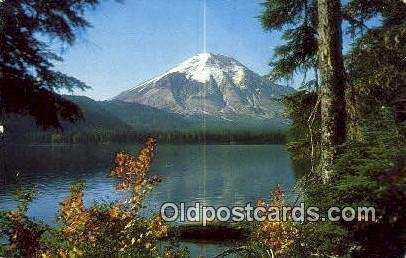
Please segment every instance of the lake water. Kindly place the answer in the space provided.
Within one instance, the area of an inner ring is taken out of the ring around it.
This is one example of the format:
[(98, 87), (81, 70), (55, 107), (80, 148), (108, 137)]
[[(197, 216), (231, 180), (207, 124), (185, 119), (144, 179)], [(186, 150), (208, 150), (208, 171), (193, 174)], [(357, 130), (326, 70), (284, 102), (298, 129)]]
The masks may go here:
[[(148, 214), (159, 212), (160, 206), (165, 202), (186, 203), (186, 207), (198, 201), (206, 205), (221, 206), (232, 206), (244, 204), (251, 201), (254, 206), (257, 199), (269, 199), (269, 193), (277, 183), (281, 184), (290, 199), (289, 191), (296, 182), (296, 178), (289, 155), (284, 145), (158, 145), (155, 159), (151, 169), (151, 175), (161, 175), (162, 181), (146, 200), (147, 209), (143, 213)], [(115, 191), (115, 180), (108, 176), (111, 167), (115, 152), (125, 150), (136, 154), (140, 146), (130, 145), (100, 145), (94, 146), (72, 145), (62, 146), (20, 146), (8, 147), (4, 153), (8, 175), (0, 175), (0, 209), (16, 207), (12, 197), (16, 184), (14, 174), (19, 173), (20, 184), (29, 187), (35, 187), (38, 191), (38, 195), (29, 208), (29, 215), (38, 219), (43, 219), (47, 222), (51, 223), (55, 221), (55, 214), (58, 209), (58, 205), (68, 193), (70, 185), (79, 179), (86, 181), (85, 202), (89, 204), (94, 201), (113, 201), (124, 197)], [(191, 245), (195, 249), (216, 250), (219, 246), (207, 249), (207, 244), (202, 247)], [(192, 251), (196, 254), (202, 251)]]

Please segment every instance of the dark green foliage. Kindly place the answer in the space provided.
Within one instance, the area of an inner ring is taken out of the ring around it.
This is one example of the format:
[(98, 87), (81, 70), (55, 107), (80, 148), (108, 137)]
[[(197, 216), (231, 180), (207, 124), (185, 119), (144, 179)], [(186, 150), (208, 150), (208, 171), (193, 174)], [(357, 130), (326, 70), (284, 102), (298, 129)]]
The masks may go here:
[(390, 0), (351, 0), (346, 3), (343, 8), (343, 15), (345, 19), (349, 22), (348, 32), (355, 35), (360, 33), (362, 35), (368, 29), (367, 22), (372, 19), (380, 18), (384, 26), (400, 25), (405, 22), (406, 13), (405, 15), (406, 7), (404, 1)]
[(404, 58), (406, 51), (406, 26), (404, 25), (383, 26), (370, 30), (355, 42), (351, 51), (347, 56), (347, 64), (350, 82), (356, 94), (356, 99), (362, 99), (355, 102), (360, 113), (369, 114), (376, 112), (382, 105), (387, 106), (392, 106), (397, 99), (405, 98), (406, 94), (406, 61)]
[(351, 1), (346, 7), (345, 11), (351, 14), (359, 20), (366, 21), (373, 19), (381, 21), (372, 28), (351, 26), (348, 28), (356, 32), (358, 29), (359, 35), (355, 39), (349, 52), (346, 56), (346, 67), (348, 75), (347, 96), (347, 111), (351, 120), (350, 126), (350, 131), (353, 131), (350, 137), (357, 138), (363, 137), (358, 127), (360, 122), (365, 116), (372, 117), (384, 107), (391, 107), (394, 111), (395, 119), (397, 123), (401, 123), (406, 120), (406, 61), (404, 57), (406, 52), (406, 5), (400, 1), (374, 1), (376, 5), (363, 5), (372, 1)]
[[(274, 49), (274, 54), (270, 64), (272, 68), (270, 75), (271, 79), (275, 80), (284, 79), (291, 79), (294, 73), (298, 72), (306, 74), (310, 69), (315, 68), (316, 82), (317, 82), (317, 55), (318, 36), (317, 29), (318, 24), (317, 11), (317, 1), (309, 0), (294, 1), (294, 0), (285, 1), (281, 0), (266, 0), (263, 4), (264, 10), (259, 18), (263, 27), (267, 30), (282, 30), (284, 43)], [(355, 39), (362, 36), (371, 29), (367, 24), (373, 19), (375, 24), (380, 16), (383, 26), (397, 26), (404, 27), (406, 14), (406, 6), (402, 1), (394, 0), (353, 0), (343, 2), (342, 12), (343, 18), (349, 25), (345, 27), (347, 32)], [(379, 35), (386, 38), (386, 44), (390, 45), (388, 41), (396, 39), (398, 44), (401, 39), (398, 32), (398, 38), (393, 35)], [(379, 45), (383, 42), (378, 40), (374, 44)], [(362, 41), (365, 43), (365, 38), (359, 42), (360, 46)], [(303, 82), (306, 83), (306, 77)], [(375, 66), (366, 66), (369, 67), (377, 67)]]
[(175, 239), (171, 239), (168, 246), (167, 244), (164, 248), (163, 253), (168, 254), (176, 254), (176, 258), (187, 258), (192, 257), (190, 254), (190, 252), (187, 247), (181, 246), (177, 240)]
[(309, 180), (306, 184), (305, 198), (309, 206), (316, 205), (326, 214), (327, 209), (332, 206), (344, 207), (348, 206), (354, 208), (358, 206), (375, 207), (376, 211), (376, 222), (357, 221), (347, 222), (341, 220), (335, 223), (318, 222), (304, 225), (308, 240), (307, 242), (311, 250), (317, 250), (322, 253), (335, 253), (340, 255), (351, 253), (355, 256), (363, 256), (398, 257), (402, 256), (402, 224), (405, 219), (406, 196), (404, 190), (406, 183), (405, 175), (406, 171), (406, 140), (399, 132), (388, 113), (381, 112), (378, 116), (381, 120), (377, 123), (370, 120), (365, 121), (364, 129), (365, 141), (357, 141), (347, 142), (341, 149), (341, 154), (335, 164), (338, 173), (333, 177), (330, 185), (322, 185), (316, 180)]
[[(334, 162), (335, 173), (329, 184), (323, 184), (318, 176), (310, 170), (309, 160), (311, 145), (308, 119), (317, 102), (317, 94), (311, 92), (316, 84), (310, 83), (308, 90), (295, 93), (283, 99), (288, 117), (292, 119), (292, 126), (288, 134), (288, 146), (293, 155), (295, 163), (305, 167), (305, 175), (299, 184), (301, 188), (306, 206), (315, 206), (320, 208), (321, 214), (325, 214), (330, 206), (342, 207), (375, 206), (377, 222), (344, 221), (334, 222), (315, 222), (303, 224), (304, 243), (303, 250), (306, 254), (337, 255), (346, 255), (366, 257), (402, 257), (404, 250), (404, 238), (403, 225), (406, 203), (404, 188), (406, 184), (405, 178), (406, 156), (405, 127), (402, 123), (405, 119), (405, 107), (406, 63), (404, 58), (406, 51), (406, 4), (401, 1), (391, 0), (352, 0), (343, 2), (342, 16), (349, 23), (344, 24), (347, 33), (351, 35), (353, 41), (345, 58), (346, 71), (348, 75), (347, 96), (347, 112), (355, 122), (358, 131), (350, 130), (347, 142), (338, 148), (339, 155)], [(285, 34), (303, 21), (299, 6), (303, 1), (276, 1), (270, 0), (265, 2), (265, 11), (261, 18), (264, 26), (272, 30), (284, 30)], [(276, 62), (271, 63), (275, 79), (288, 78), (304, 64), (299, 62), (295, 55), (288, 55), (297, 47), (296, 53), (304, 53), (314, 45), (305, 47), (293, 43), (285, 36), (285, 44), (275, 50)], [(312, 131), (315, 150), (316, 166), (319, 159), (320, 127), (320, 114), (317, 106)], [(313, 28), (317, 28), (317, 21), (311, 23)], [(277, 18), (281, 13), (284, 17)]]
[(272, 67), (272, 71), (270, 75), (271, 79), (275, 80), (284, 79), (291, 79), (295, 72), (306, 72), (317, 64), (317, 32), (316, 28), (317, 20), (317, 14), (314, 1), (310, 0), (293, 1), (267, 0), (264, 4), (264, 10), (260, 18), (263, 27), (268, 30), (284, 30), (282, 39), (287, 43), (277, 47), (274, 51), (274, 55), (270, 64)]
[(301, 17), (302, 12), (305, 1), (287, 0), (288, 1), (280, 0), (268, 0), (263, 3), (264, 11), (261, 16), (261, 20), (262, 24), (271, 29), (275, 29), (280, 28), (286, 24), (293, 25), (297, 24), (297, 20)]
[[(310, 141), (309, 122), (310, 124), (309, 118), (314, 110), (315, 118), (312, 127), (314, 146), (317, 150), (319, 149), (320, 135), (320, 107), (315, 109), (318, 96), (314, 91), (297, 91), (296, 93), (283, 97), (282, 101), (285, 106), (286, 115), (294, 121), (289, 129), (287, 134), (288, 148), (295, 154), (293, 158), (298, 161), (309, 158), (309, 154), (311, 151)], [(319, 156), (318, 151), (316, 151), (317, 156)]]
[(306, 72), (316, 65), (317, 39), (315, 29), (307, 25), (302, 25), (297, 28), (286, 30), (282, 38), (287, 42), (286, 44), (275, 48), (274, 53), (275, 61), (271, 61), (270, 64), (273, 68), (270, 75), (272, 79), (291, 78), (298, 68), (300, 72)]
[(75, 40), (75, 30), (89, 27), (89, 23), (83, 17), (86, 8), (96, 6), (99, 0), (78, 0), (68, 1), (46, 0), (27, 1), (17, 0), (5, 0), (0, 2), (0, 108), (2, 112), (34, 116), (37, 124), (43, 127), (61, 128), (61, 120), (72, 122), (83, 117), (79, 107), (55, 92), (60, 89), (65, 89), (71, 91), (76, 88), (83, 89), (89, 88), (84, 83), (76, 79), (60, 73), (52, 69), (54, 61), (61, 61), (61, 58), (51, 51), (49, 46), (44, 39), (48, 37), (58, 40), (62, 43), (73, 44)]

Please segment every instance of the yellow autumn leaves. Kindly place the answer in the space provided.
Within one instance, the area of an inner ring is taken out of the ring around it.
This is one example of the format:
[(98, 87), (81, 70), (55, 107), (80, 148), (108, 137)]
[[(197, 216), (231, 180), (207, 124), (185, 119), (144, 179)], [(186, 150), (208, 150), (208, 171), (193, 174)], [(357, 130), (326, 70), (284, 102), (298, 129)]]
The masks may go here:
[(84, 183), (78, 183), (72, 186), (70, 193), (60, 205), (59, 220), (59, 226), (52, 232), (53, 242), (41, 247), (40, 235), (35, 230), (28, 227), (23, 215), (16, 211), (9, 212), (8, 217), (12, 222), (11, 247), (23, 255), (39, 257), (78, 257), (98, 254), (104, 254), (108, 253), (116, 255), (129, 256), (156, 256), (157, 252), (156, 244), (158, 240), (168, 235), (168, 226), (158, 215), (151, 218), (143, 218), (138, 214), (146, 195), (159, 181), (159, 177), (146, 177), (153, 159), (156, 142), (154, 138), (148, 137), (144, 145), (136, 157), (124, 152), (117, 153), (115, 159), (115, 166), (111, 171), (110, 175), (119, 179), (117, 190), (128, 192), (128, 198), (122, 201), (108, 204), (94, 204), (89, 209), (85, 207), (83, 197)]
[(80, 246), (82, 242), (92, 243), (96, 246), (99, 240), (106, 233), (111, 234), (119, 243), (113, 247), (119, 252), (129, 252), (133, 249), (140, 251), (144, 249), (149, 250), (153, 250), (157, 241), (161, 238), (167, 236), (168, 231), (168, 227), (159, 216), (148, 219), (139, 217), (138, 212), (142, 206), (145, 196), (159, 181), (158, 177), (147, 178), (147, 172), (149, 171), (153, 158), (156, 141), (153, 137), (148, 137), (147, 141), (136, 157), (124, 152), (117, 153), (115, 159), (115, 166), (111, 171), (110, 175), (121, 179), (116, 188), (120, 191), (125, 191), (129, 193), (129, 197), (122, 202), (118, 202), (112, 205), (107, 210), (96, 206), (86, 210), (83, 204), (83, 194), (80, 187), (78, 191), (72, 191), (70, 196), (61, 204), (61, 212), (63, 221), (63, 225), (62, 231), (69, 244), (71, 250), (76, 250), (76, 255), (80, 256)]
[(131, 197), (127, 200), (126, 204), (130, 205), (131, 209), (138, 210), (142, 205), (145, 195), (152, 190), (155, 185), (160, 182), (160, 178), (156, 176), (152, 177), (145, 177), (150, 168), (154, 156), (154, 152), (156, 144), (156, 140), (152, 137), (148, 137), (144, 146), (139, 153), (136, 158), (125, 152), (120, 152), (116, 154), (115, 162), (116, 166), (111, 171), (111, 176), (116, 177), (122, 180), (117, 184), (116, 189), (120, 191), (125, 191), (130, 193)]
[[(95, 204), (88, 208), (84, 205), (84, 183), (78, 183), (72, 186), (70, 193), (60, 205), (59, 218), (59, 226), (50, 231), (48, 243), (44, 244), (41, 228), (30, 220), (20, 211), (12, 211), (8, 213), (7, 217), (11, 224), (10, 237), (10, 246), (22, 256), (35, 257), (79, 257), (92, 255), (111, 256), (150, 257), (159, 255), (156, 245), (158, 241), (168, 235), (169, 227), (159, 215), (149, 218), (140, 217), (139, 212), (146, 196), (160, 180), (158, 177), (147, 177), (153, 160), (157, 140), (149, 136), (136, 157), (124, 152), (117, 153), (114, 161), (115, 165), (109, 174), (119, 180), (115, 189), (125, 192), (127, 196), (126, 200), (108, 204)], [(252, 239), (268, 251), (272, 250), (276, 256), (286, 255), (298, 239), (299, 231), (296, 223), (291, 219), (283, 221), (264, 220), (255, 224)], [(282, 208), (285, 204), (281, 187), (277, 185), (272, 194), (272, 201), (268, 204), (263, 201), (258, 201), (257, 205), (265, 208), (272, 207)], [(166, 250), (162, 256), (167, 257), (176, 257), (176, 253), (172, 250)]]
[[(286, 255), (295, 243), (299, 238), (299, 233), (298, 226), (295, 221), (294, 222), (290, 215), (287, 220), (271, 220), (267, 219), (261, 222), (258, 222), (255, 228), (253, 238), (257, 241), (267, 250), (271, 250), (277, 256)], [(257, 201), (257, 207), (264, 207), (267, 211), (271, 210), (268, 208), (273, 207), (282, 210), (282, 207), (286, 206), (284, 199), (284, 195), (281, 186), (278, 184), (275, 188), (272, 193), (272, 201), (268, 204), (261, 200)]]

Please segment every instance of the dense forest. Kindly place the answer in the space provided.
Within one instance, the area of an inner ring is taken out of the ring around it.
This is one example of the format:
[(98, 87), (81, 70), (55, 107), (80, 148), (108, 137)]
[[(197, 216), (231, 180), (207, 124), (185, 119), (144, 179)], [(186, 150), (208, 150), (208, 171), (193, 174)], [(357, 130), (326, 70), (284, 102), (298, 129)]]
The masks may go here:
[[(326, 211), (330, 206), (349, 207), (368, 205), (377, 208), (377, 222), (367, 222), (360, 220), (356, 222), (305, 222), (299, 226), (302, 235), (294, 241), (303, 241), (303, 247), (296, 250), (307, 255), (316, 254), (363, 257), (401, 257), (404, 252), (404, 227), (401, 222), (405, 220), (406, 150), (405, 138), (406, 70), (406, 4), (402, 1), (364, 1), (312, 0), (294, 1), (267, 0), (264, 4), (264, 11), (260, 18), (263, 25), (267, 30), (283, 30), (284, 43), (275, 50), (270, 77), (274, 79), (291, 78), (295, 72), (308, 73), (302, 84), (302, 90), (284, 98), (287, 113), (293, 122), (288, 134), (288, 146), (297, 164), (307, 164), (308, 171), (299, 182), (298, 189), (307, 205), (315, 205)], [(343, 40), (348, 41), (349, 49), (343, 53)], [(292, 244), (291, 254), (296, 253)]]

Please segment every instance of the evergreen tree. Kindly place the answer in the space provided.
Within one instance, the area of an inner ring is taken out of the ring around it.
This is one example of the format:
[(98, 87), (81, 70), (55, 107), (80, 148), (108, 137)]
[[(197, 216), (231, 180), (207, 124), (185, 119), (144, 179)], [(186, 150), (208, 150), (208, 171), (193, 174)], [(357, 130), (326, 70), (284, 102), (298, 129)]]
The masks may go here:
[[(368, 109), (372, 103), (357, 100), (357, 98), (367, 98), (379, 100), (373, 104), (383, 103), (389, 105), (396, 100), (389, 100), (395, 92), (400, 100), (398, 117), (405, 117), (404, 102), (402, 97), (406, 95), (403, 85), (405, 85), (404, 80), (405, 63), (402, 58), (392, 58), (402, 55), (404, 38), (405, 5), (402, 1), (390, 0), (381, 1), (369, 0), (350, 0), (342, 3), (343, 7), (333, 15), (333, 22), (338, 21), (341, 17), (346, 20), (346, 32), (352, 36), (354, 43), (354, 47), (346, 57), (346, 66), (350, 81), (345, 86), (345, 101), (346, 115), (343, 111), (343, 85), (339, 85), (339, 93), (335, 99), (339, 98), (339, 105), (332, 105), (339, 108), (334, 113), (340, 117), (340, 124), (330, 123), (325, 119), (323, 119), (323, 130), (327, 128), (327, 124), (333, 125), (338, 130), (325, 130), (324, 136), (332, 136), (332, 142), (342, 143), (345, 135), (352, 139), (360, 136), (360, 131), (356, 127), (360, 119), (359, 112), (362, 105)], [(313, 149), (319, 149), (321, 139), (318, 134), (321, 129), (315, 119), (316, 111), (319, 112), (319, 101), (314, 101), (311, 91), (316, 91), (319, 96), (318, 78), (319, 68), (327, 62), (317, 62), (317, 50), (323, 37), (317, 33), (318, 28), (327, 28), (323, 26), (319, 26), (318, 7), (323, 2), (306, 0), (298, 1), (267, 0), (264, 4), (264, 10), (260, 18), (265, 29), (272, 30), (283, 30), (284, 43), (275, 49), (272, 63), (271, 79), (290, 79), (295, 72), (302, 72), (306, 74), (313, 65), (315, 67), (313, 77), (306, 81), (306, 75), (302, 84), (308, 93), (296, 93), (297, 98), (302, 99), (302, 105), (297, 110), (314, 110), (308, 113), (307, 124), (303, 124), (302, 138), (311, 143)], [(284, 103), (294, 109), (294, 105), (298, 103), (293, 96), (284, 99)], [(378, 17), (382, 19), (382, 29), (368, 27), (368, 23), (376, 24)], [(327, 139), (324, 137), (324, 149), (331, 149), (323, 154), (334, 154), (334, 148), (328, 148)], [(334, 66), (336, 70), (343, 70), (342, 65), (340, 61), (338, 66)], [(386, 56), (388, 59), (380, 60), (379, 56)], [(347, 131), (343, 125), (342, 121), (346, 121)], [(338, 83), (345, 80), (341, 79), (332, 81)], [(341, 43), (341, 37), (338, 37), (337, 45)], [(290, 145), (295, 148), (302, 148), (294, 144)], [(360, 73), (362, 66), (365, 73)], [(323, 117), (327, 114), (332, 112), (324, 112)], [(330, 131), (337, 132), (330, 135)], [(334, 3), (328, 0), (329, 5)], [(364, 59), (368, 62), (359, 62)], [(322, 103), (323, 107), (329, 106)], [(316, 153), (313, 158), (317, 157)]]
[[(273, 58), (270, 64), (273, 67), (269, 77), (273, 80), (286, 79), (291, 79), (295, 72), (302, 72), (307, 73), (310, 69), (314, 69), (316, 77), (317, 77), (317, 12), (315, 0), (301, 0), (297, 1), (293, 0), (267, 0), (264, 4), (264, 10), (260, 18), (260, 20), (264, 28), (271, 31), (284, 29), (282, 38), (286, 43), (275, 48)], [(309, 80), (307, 86), (316, 86), (315, 77), (313, 80)]]
[[(406, 51), (406, 4), (399, 1), (380, 1), (373, 6), (364, 6), (354, 3), (346, 7), (347, 13), (350, 13), (359, 20), (367, 20), (377, 16), (381, 17), (381, 23), (377, 26), (370, 28), (360, 25), (351, 27), (351, 31), (359, 35), (354, 42), (351, 50), (346, 56), (346, 64), (353, 93), (353, 112), (355, 112), (356, 118), (355, 125), (361, 121), (364, 116), (373, 116), (383, 107), (391, 107), (399, 103), (403, 102), (403, 106), (396, 110), (398, 123), (404, 121), (406, 97), (406, 61), (404, 58)], [(363, 139), (358, 129), (354, 134), (355, 138)], [(366, 10), (362, 12), (359, 10)]]
[[(357, 257), (400, 257), (404, 254), (402, 224), (404, 220), (404, 204), (406, 197), (403, 190), (405, 183), (404, 175), (406, 146), (405, 139), (405, 107), (406, 63), (404, 58), (406, 49), (406, 5), (403, 1), (391, 0), (352, 0), (342, 2), (341, 15), (348, 23), (341, 24), (352, 37), (352, 45), (345, 57), (345, 66), (347, 74), (347, 82), (345, 95), (347, 118), (347, 141), (337, 149), (337, 154), (332, 164), (333, 170), (340, 172), (331, 174), (329, 184), (322, 184), (321, 179), (309, 170), (298, 183), (307, 206), (317, 206), (322, 214), (332, 206), (346, 207), (371, 206), (376, 207), (376, 221), (327, 222), (303, 223), (304, 250), (307, 254), (334, 255), (349, 255)], [(316, 143), (316, 165), (320, 160), (320, 151), (322, 115), (320, 107), (317, 107), (317, 92), (300, 91), (283, 99), (287, 112), (293, 123), (289, 133), (288, 144), (295, 160), (302, 160), (308, 156), (312, 146), (308, 128), (308, 117), (313, 113), (315, 130), (312, 138)], [(280, 3), (279, 9), (285, 21), (296, 21), (293, 10), (289, 8), (300, 1), (266, 1)], [(291, 23), (285, 22), (272, 29), (286, 29)], [(392, 121), (394, 113), (398, 123)], [(323, 22), (318, 19), (318, 27)]]
[[(289, 78), (297, 71), (307, 72), (310, 68), (314, 67), (314, 78), (303, 85), (312, 90), (318, 90), (318, 73), (321, 72), (322, 85), (321, 90), (321, 115), (322, 119), (321, 150), (322, 159), (321, 166), (322, 176), (326, 182), (331, 173), (332, 161), (336, 154), (335, 146), (344, 142), (345, 136), (345, 100), (344, 96), (345, 74), (341, 49), (341, 10), (339, 1), (311, 1), (307, 0), (297, 1), (268, 0), (264, 4), (265, 9), (260, 18), (264, 28), (271, 30), (284, 30), (283, 38), (287, 42), (276, 48), (274, 57), (276, 61), (269, 63), (272, 67), (271, 77), (274, 79)], [(308, 123), (311, 131), (313, 123)], [(311, 132), (310, 136), (313, 143), (313, 136)], [(316, 101), (315, 106), (320, 102)], [(315, 112), (310, 115), (314, 116)]]
[(341, 5), (339, 0), (318, 0), (318, 22), (319, 42), (318, 53), (319, 59), (318, 65), (320, 70), (321, 78), (321, 150), (320, 171), (324, 182), (328, 182), (331, 176), (333, 162), (337, 155), (336, 147), (345, 141), (346, 133), (345, 87), (345, 73), (342, 52), (342, 39), (341, 26), (342, 18), (340, 9)]
[(76, 88), (84, 90), (89, 87), (83, 82), (54, 70), (53, 61), (61, 61), (61, 57), (54, 53), (44, 39), (48, 37), (58, 40), (62, 43), (73, 44), (75, 40), (75, 30), (87, 28), (91, 25), (84, 19), (84, 12), (89, 7), (94, 7), (98, 4), (99, 0), (72, 0), (68, 1), (50, 0), (2, 0), (0, 4), (0, 107), (2, 115), (14, 113), (33, 116), (36, 120), (37, 124), (43, 127), (50, 127), (61, 128), (61, 120), (74, 121), (82, 117), (79, 107), (72, 102), (65, 99), (57, 93), (57, 90), (64, 89), (70, 91)]
[(340, 174), (332, 176), (330, 184), (321, 184), (316, 180), (308, 180), (306, 184), (306, 206), (317, 206), (322, 214), (327, 214), (329, 207), (352, 207), (355, 211), (359, 207), (375, 207), (375, 222), (371, 216), (359, 217), (352, 221), (325, 222), (321, 221), (303, 224), (305, 248), (308, 253), (314, 253), (343, 256), (349, 254), (353, 257), (401, 257), (404, 251), (402, 244), (404, 235), (402, 223), (405, 219), (406, 196), (404, 191), (405, 179), (406, 141), (394, 123), (393, 118), (388, 109), (383, 109), (376, 115), (374, 120), (369, 119), (359, 123), (364, 137), (363, 141), (350, 140), (340, 147), (340, 154), (334, 164), (336, 170), (340, 170)]

